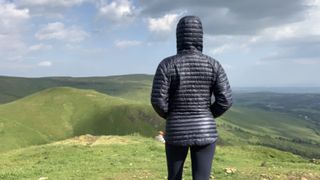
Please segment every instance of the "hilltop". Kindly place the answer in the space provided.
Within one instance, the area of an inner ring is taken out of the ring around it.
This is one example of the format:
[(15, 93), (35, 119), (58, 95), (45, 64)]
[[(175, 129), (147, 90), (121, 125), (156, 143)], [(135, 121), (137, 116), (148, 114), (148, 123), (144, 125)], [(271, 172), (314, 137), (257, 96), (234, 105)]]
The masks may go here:
[[(38, 179), (45, 176), (49, 179), (83, 179), (87, 180), (112, 179), (166, 179), (166, 165), (164, 148), (163, 144), (151, 138), (148, 138), (135, 134), (123, 136), (99, 136), (85, 135), (44, 145), (32, 146), (12, 151), (5, 153), (1, 153), (0, 160), (0, 179)], [(216, 150), (215, 159), (213, 165), (213, 176), (217, 179), (235, 179), (239, 180), (256, 179), (304, 179), (313, 180), (320, 178), (320, 166), (314, 163), (293, 154), (276, 150), (270, 148), (259, 146), (223, 146), (219, 145)], [(191, 167), (189, 154), (185, 163), (184, 174), (184, 180), (191, 180)], [(234, 173), (227, 173), (227, 168), (232, 169)]]

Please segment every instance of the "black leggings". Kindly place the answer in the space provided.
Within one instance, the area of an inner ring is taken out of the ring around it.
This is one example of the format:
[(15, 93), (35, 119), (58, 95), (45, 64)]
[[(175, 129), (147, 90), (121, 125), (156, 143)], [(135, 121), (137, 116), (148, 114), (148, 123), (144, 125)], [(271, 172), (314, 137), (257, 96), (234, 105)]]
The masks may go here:
[(165, 146), (167, 162), (168, 178), (168, 180), (181, 180), (182, 178), (183, 171), (183, 167), (186, 157), (187, 156), (189, 147), (191, 152), (192, 174), (193, 180), (209, 180), (211, 171), (212, 163), (215, 151), (215, 143), (214, 143), (202, 146), (178, 146), (167, 144)]

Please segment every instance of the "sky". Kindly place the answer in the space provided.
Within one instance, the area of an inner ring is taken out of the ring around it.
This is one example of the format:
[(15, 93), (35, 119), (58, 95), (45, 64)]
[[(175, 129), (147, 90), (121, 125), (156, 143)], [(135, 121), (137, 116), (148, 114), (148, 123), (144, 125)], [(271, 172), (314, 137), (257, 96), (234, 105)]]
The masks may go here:
[(175, 30), (178, 20), (185, 15), (195, 15), (201, 18), (204, 31), (204, 46), (203, 53), (213, 57), (220, 62), (227, 73), (231, 86), (260, 86), (264, 87), (277, 86), (293, 86), (297, 87), (314, 86), (320, 86), (320, 0), (270, 0), (266, 1), (246, 0), (236, 1), (214, 0), (160, 0), (31, 0), (0, 0), (0, 75), (25, 77), (68, 76), (80, 77), (89, 76), (103, 76), (127, 74), (154, 74), (156, 68), (160, 61), (166, 57), (176, 54), (176, 41)]

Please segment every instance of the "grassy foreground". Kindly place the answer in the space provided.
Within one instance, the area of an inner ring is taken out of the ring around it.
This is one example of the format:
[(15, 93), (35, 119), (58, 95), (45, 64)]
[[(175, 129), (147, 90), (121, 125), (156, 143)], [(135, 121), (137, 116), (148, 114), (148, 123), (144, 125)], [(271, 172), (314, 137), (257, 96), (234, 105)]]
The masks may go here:
[[(166, 165), (164, 145), (151, 138), (148, 138), (135, 134), (123, 136), (94, 136), (88, 135), (78, 136), (73, 138), (44, 145), (32, 146), (25, 148), (14, 150), (0, 154), (0, 179), (38, 179), (42, 177), (49, 179), (95, 179), (113, 179), (117, 180), (128, 179), (166, 179)], [(213, 168), (213, 173), (214, 179), (316, 179), (320, 179), (320, 166), (298, 156), (266, 147), (245, 145), (246, 146), (218, 146), (216, 152)], [(190, 152), (185, 163), (184, 176), (185, 180), (191, 179)], [(234, 168), (236, 172), (230, 173), (226, 173), (224, 168)]]

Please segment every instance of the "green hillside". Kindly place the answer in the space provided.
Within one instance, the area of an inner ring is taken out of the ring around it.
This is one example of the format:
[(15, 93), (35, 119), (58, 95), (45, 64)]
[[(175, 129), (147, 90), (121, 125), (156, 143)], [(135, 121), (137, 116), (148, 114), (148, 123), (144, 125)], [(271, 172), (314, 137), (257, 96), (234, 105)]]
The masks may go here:
[(287, 113), (274, 111), (273, 112), (262, 110), (258, 108), (234, 105), (232, 109), (223, 116), (218, 122), (220, 132), (223, 143), (234, 144), (245, 144), (243, 143), (261, 145), (287, 151), (307, 157), (312, 158), (320, 158), (320, 135), (316, 133), (310, 126), (310, 122)]
[(309, 128), (313, 130), (316, 134), (320, 135), (320, 94), (312, 94), (308, 93), (302, 94), (292, 94), (270, 93), (263, 93), (243, 93), (235, 95), (235, 100), (236, 104), (240, 106), (244, 106), (250, 108), (257, 108), (264, 111), (273, 112), (279, 112), (289, 114), (296, 118), (301, 119), (307, 123)]
[(96, 135), (107, 134), (112, 134), (121, 135), (138, 132), (146, 136), (154, 135), (158, 129), (163, 129), (164, 120), (156, 116), (151, 106), (141, 103), (120, 98), (109, 96), (105, 94), (99, 93), (93, 90), (84, 90), (67, 87), (56, 87), (47, 89), (33, 94), (24, 98), (8, 103), (0, 105), (0, 151), (4, 151), (36, 144), (41, 144), (63, 139), (74, 136), (88, 133)]
[[(139, 135), (115, 136), (96, 136), (86, 135), (45, 145), (33, 146), (4, 153), (0, 153), (0, 179), (37, 179), (41, 178), (54, 179), (101, 180), (110, 179), (114, 180), (133, 179), (148, 179), (157, 180), (166, 179), (166, 162), (164, 145), (150, 138), (143, 137)], [(312, 162), (290, 153), (284, 152), (261, 146), (223, 146), (219, 145), (216, 150), (215, 158), (213, 163), (212, 178), (217, 179), (231, 179), (244, 180), (267, 179), (289, 180), (294, 179), (302, 179), (315, 180), (320, 179), (320, 165), (316, 162)], [(191, 180), (191, 173), (190, 152), (185, 163), (184, 174), (184, 180)], [(227, 168), (231, 169), (234, 173), (227, 173)]]
[(117, 96), (138, 101), (149, 102), (148, 96), (150, 95), (151, 84), (153, 77), (152, 75), (134, 74), (130, 75), (95, 77), (44, 77), (36, 78), (15, 77), (5, 76), (0, 76), (0, 103), (4, 103), (13, 101), (31, 94), (45, 89), (53, 87), (66, 86), (83, 89), (93, 89), (99, 92), (107, 94), (113, 96)]

